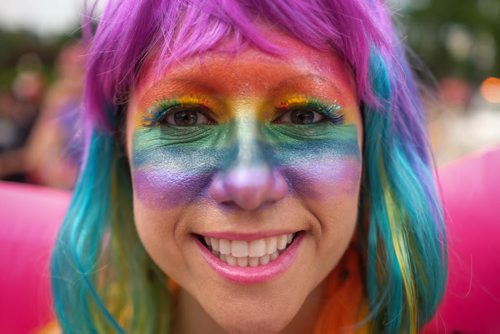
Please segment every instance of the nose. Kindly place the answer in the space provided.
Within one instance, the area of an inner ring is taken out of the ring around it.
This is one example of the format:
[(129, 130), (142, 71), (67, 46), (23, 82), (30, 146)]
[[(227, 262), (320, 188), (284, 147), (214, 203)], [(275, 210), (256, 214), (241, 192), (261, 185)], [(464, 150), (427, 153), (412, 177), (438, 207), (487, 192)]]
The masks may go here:
[(213, 199), (220, 203), (235, 205), (245, 210), (254, 210), (266, 203), (270, 203), (275, 202), (285, 197), (288, 192), (288, 185), (283, 175), (272, 163), (269, 151), (259, 138), (258, 132), (255, 127), (243, 126), (237, 129), (236, 140), (232, 148), (228, 153), (228, 158), (223, 167), (215, 176), (210, 186), (209, 191)]

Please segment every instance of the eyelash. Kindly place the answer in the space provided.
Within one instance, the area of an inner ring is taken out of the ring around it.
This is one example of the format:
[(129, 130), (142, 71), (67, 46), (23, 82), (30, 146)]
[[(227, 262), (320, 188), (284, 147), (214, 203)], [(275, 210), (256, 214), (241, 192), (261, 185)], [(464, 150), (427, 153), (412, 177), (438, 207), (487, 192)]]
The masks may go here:
[[(204, 105), (198, 104), (186, 104), (177, 101), (163, 102), (147, 111), (148, 115), (143, 118), (144, 127), (153, 127), (165, 123), (167, 117), (175, 114), (176, 110), (179, 111), (192, 110), (197, 112), (207, 119), (209, 125), (217, 124), (210, 115), (210, 109)], [(272, 122), (279, 124), (289, 124), (284, 122), (276, 122), (289, 113), (300, 110), (310, 111), (320, 115), (325, 118), (311, 124), (329, 122), (335, 125), (343, 124), (345, 115), (342, 111), (342, 109), (335, 101), (329, 105), (316, 101), (311, 101), (304, 104), (301, 103), (288, 105), (279, 107), (276, 110), (281, 114)], [(166, 124), (170, 126), (176, 126), (171, 124)], [(297, 125), (302, 125), (304, 124), (299, 124), (291, 123)]]
[[(209, 114), (210, 114), (209, 108), (200, 104), (187, 104), (175, 101), (173, 102), (163, 102), (152, 108), (147, 112), (148, 116), (143, 117), (144, 126), (149, 127), (153, 127), (165, 123), (169, 115), (174, 115), (176, 111), (184, 111), (189, 110), (196, 111), (204, 116), (208, 120), (209, 124), (216, 124), (216, 123)], [(170, 124), (167, 123), (166, 125), (175, 126)]]
[(329, 122), (335, 125), (339, 125), (344, 123), (345, 114), (342, 112), (342, 108), (335, 101), (329, 105), (318, 101), (311, 101), (304, 104), (294, 104), (278, 108), (278, 111), (283, 111), (280, 115), (276, 120), (281, 118), (287, 114), (297, 110), (305, 110), (317, 113), (325, 118), (315, 123)]

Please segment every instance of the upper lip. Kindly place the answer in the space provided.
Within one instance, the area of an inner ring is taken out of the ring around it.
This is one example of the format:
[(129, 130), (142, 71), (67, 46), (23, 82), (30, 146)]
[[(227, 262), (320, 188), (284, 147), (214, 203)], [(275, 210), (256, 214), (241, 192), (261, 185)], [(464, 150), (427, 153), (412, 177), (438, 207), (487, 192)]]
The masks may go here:
[(300, 232), (300, 230), (276, 230), (272, 231), (265, 231), (249, 233), (233, 232), (227, 231), (194, 233), (203, 237), (220, 239), (233, 240), (243, 240), (248, 241), (260, 239), (282, 235), (294, 234), (295, 233)]

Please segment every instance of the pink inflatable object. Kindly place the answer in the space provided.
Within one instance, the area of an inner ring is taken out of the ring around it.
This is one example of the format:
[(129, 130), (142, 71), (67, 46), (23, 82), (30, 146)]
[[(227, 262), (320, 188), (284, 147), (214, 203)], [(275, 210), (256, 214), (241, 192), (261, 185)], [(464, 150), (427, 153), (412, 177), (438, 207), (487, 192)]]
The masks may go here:
[[(447, 213), (447, 230), (449, 246), (449, 281), (443, 302), (435, 318), (425, 329), (423, 333), (456, 333), (479, 334), (500, 333), (500, 150), (463, 159), (441, 170), (439, 174)], [(69, 193), (31, 186), (0, 182), (0, 333), (13, 333), (17, 334), (32, 333), (53, 319), (48, 272), (49, 256), (60, 224), (69, 201)]]
[(48, 275), (49, 257), (59, 227), (70, 199), (69, 193), (38, 187), (4, 182), (0, 182), (0, 333), (10, 333), (17, 334), (32, 333), (53, 319), (50, 294), (50, 283)]
[(449, 276), (447, 289), (438, 313), (432, 323), (427, 326), (425, 333), (441, 333), (496, 334), (500, 333), (500, 149), (477, 155), (461, 160), (442, 169), (439, 174), (443, 193), (443, 197), (448, 216), (447, 221), (447, 230), (449, 249)]

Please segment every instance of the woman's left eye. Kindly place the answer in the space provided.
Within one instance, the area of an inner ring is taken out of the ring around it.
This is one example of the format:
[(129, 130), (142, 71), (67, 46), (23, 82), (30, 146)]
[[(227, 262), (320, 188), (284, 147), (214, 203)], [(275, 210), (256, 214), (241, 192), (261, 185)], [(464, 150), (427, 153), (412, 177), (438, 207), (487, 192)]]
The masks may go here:
[(304, 125), (316, 123), (324, 120), (325, 116), (316, 111), (306, 108), (295, 108), (288, 111), (283, 114), (276, 119), (275, 123), (281, 124), (292, 123), (290, 124)]

